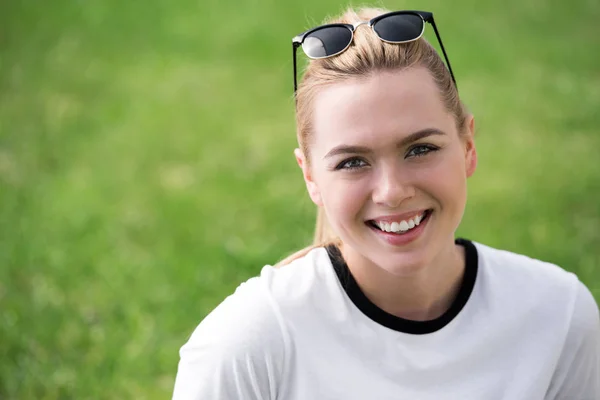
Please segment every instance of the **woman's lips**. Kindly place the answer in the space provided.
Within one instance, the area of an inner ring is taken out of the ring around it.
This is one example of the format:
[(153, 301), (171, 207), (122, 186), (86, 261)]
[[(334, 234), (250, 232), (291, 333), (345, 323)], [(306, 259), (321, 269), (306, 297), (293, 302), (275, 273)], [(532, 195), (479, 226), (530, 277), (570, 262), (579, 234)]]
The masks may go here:
[(419, 238), (427, 226), (433, 212), (432, 210), (427, 210), (424, 215), (423, 219), (420, 221), (419, 225), (415, 225), (414, 227), (403, 232), (386, 232), (377, 227), (374, 221), (372, 220), (365, 222), (365, 223), (379, 238), (392, 245), (399, 246), (407, 244)]

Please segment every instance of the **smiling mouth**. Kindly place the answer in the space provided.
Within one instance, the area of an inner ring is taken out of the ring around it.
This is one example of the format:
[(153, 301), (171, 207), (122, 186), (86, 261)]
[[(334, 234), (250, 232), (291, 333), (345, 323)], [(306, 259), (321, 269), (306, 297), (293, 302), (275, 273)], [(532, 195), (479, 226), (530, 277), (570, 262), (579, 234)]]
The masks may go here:
[(365, 222), (368, 226), (385, 233), (389, 233), (398, 235), (402, 235), (407, 233), (416, 228), (421, 224), (428, 220), (433, 211), (432, 209), (429, 209), (424, 212), (420, 218), (418, 217), (406, 221), (394, 222), (390, 224), (385, 224), (379, 223), (374, 220), (369, 220)]

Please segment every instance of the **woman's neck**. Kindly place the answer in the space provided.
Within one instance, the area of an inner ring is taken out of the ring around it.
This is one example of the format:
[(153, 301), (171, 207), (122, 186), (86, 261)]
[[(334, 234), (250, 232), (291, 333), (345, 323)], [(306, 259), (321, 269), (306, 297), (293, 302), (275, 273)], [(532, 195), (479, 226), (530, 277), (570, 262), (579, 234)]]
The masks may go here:
[(452, 242), (437, 255), (429, 265), (418, 266), (413, 274), (405, 276), (397, 276), (376, 265), (370, 260), (357, 253), (351, 247), (342, 245), (340, 249), (349, 269), (361, 290), (370, 301), (385, 312), (401, 318), (418, 321), (432, 320), (441, 316), (450, 308), (461, 286), (465, 268), (465, 255), (463, 247)]

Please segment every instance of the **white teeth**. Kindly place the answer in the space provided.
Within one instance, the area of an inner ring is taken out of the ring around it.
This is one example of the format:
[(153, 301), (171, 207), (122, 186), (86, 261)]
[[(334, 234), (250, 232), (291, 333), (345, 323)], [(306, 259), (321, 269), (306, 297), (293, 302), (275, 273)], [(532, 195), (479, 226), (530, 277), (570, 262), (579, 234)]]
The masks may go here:
[(417, 215), (411, 219), (407, 220), (403, 220), (399, 222), (395, 222), (375, 221), (376, 225), (383, 231), (388, 232), (392, 232), (396, 233), (401, 232), (403, 233), (419, 225), (424, 218), (424, 214), (420, 214), (422, 215)]

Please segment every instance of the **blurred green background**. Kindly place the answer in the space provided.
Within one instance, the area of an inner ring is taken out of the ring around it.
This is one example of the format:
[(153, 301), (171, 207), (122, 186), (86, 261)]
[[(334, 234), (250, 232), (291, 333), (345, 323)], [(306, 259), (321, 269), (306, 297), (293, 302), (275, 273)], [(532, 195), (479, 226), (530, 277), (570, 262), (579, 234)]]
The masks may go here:
[[(157, 399), (171, 396), (180, 347), (201, 319), (242, 281), (311, 241), (315, 211), (308, 198), (292, 154), (296, 143), (292, 95), (291, 37), (341, 11), (349, 4), (331, 0), (279, 1), (56, 0), (52, 1), (0, 1), (0, 399)], [(600, 52), (600, 1), (551, 2), (539, 0), (495, 2), (440, 0), (369, 3), (393, 9), (420, 9), (433, 11), (451, 60), (463, 98), (477, 118), (480, 168), (470, 182), (470, 196), (460, 236), (557, 263), (576, 274), (600, 299)], [(427, 36), (436, 42), (429, 26)]]

